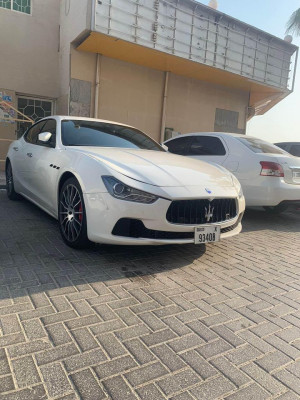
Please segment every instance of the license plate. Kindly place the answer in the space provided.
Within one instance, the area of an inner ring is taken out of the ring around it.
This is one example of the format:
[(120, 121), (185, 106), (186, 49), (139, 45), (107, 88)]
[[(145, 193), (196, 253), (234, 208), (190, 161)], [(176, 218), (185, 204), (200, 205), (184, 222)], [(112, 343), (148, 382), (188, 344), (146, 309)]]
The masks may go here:
[(201, 244), (205, 243), (216, 242), (220, 240), (220, 226), (218, 225), (203, 225), (205, 226), (197, 227), (195, 229), (195, 244)]

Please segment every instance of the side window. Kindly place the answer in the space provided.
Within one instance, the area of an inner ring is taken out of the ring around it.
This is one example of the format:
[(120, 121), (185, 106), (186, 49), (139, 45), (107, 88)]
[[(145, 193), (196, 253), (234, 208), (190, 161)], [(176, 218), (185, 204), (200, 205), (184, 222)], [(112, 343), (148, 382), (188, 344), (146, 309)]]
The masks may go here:
[(190, 137), (183, 137), (179, 138), (176, 138), (164, 144), (168, 147), (168, 151), (175, 154), (181, 155), (185, 155), (189, 144), (191, 139)]
[[(56, 143), (56, 120), (52, 119), (48, 119), (45, 124), (42, 128), (40, 132), (40, 133), (45, 132), (49, 132), (53, 134), (49, 143), (52, 146), (50, 147), (55, 147)], [(40, 142), (38, 144), (44, 145), (46, 144), (41, 144), (41, 142)]]
[(191, 144), (188, 150), (188, 155), (212, 156), (222, 156), (226, 154), (226, 151), (224, 146), (222, 142), (219, 138), (215, 137), (203, 136), (194, 136)]
[(26, 142), (33, 144), (35, 144), (37, 143), (38, 135), (45, 124), (45, 121), (42, 121), (29, 128), (25, 134), (24, 138)]
[(290, 151), (290, 152), (292, 155), (300, 157), (300, 144), (296, 144), (298, 145), (292, 145)]

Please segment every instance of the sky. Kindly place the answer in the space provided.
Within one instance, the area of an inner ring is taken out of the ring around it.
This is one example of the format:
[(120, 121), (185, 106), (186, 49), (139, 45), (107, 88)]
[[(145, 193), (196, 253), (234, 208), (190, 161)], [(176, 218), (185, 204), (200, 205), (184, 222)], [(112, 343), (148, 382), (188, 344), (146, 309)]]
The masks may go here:
[[(293, 12), (300, 7), (300, 0), (218, 0), (218, 10), (276, 36), (280, 38), (285, 38), (286, 23)], [(300, 56), (299, 54), (294, 92), (288, 96), (273, 108), (261, 116), (256, 116), (249, 121), (247, 125), (247, 134), (259, 137), (270, 142), (291, 141), (300, 141)], [(294, 37), (293, 44), (300, 46), (300, 37)], [(207, 5), (209, 0), (203, 0), (199, 2)]]

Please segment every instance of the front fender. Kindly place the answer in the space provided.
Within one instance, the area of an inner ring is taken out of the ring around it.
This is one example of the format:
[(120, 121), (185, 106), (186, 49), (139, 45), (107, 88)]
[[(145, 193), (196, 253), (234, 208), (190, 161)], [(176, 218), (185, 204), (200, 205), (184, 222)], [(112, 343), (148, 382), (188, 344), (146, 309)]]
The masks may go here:
[(61, 163), (60, 172), (57, 182), (57, 187), (58, 189), (62, 178), (66, 173), (70, 173), (74, 175), (78, 181), (82, 189), (83, 193), (94, 193), (105, 192), (107, 191), (101, 178), (102, 175), (109, 174), (109, 170), (99, 162), (83, 154), (75, 154), (70, 152), (69, 155), (67, 150), (65, 155), (63, 154), (64, 163)]

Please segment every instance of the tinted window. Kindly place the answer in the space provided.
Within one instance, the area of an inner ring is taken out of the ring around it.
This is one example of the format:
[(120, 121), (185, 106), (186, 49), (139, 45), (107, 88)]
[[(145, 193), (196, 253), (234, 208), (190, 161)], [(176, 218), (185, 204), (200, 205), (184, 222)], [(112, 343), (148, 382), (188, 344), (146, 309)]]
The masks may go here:
[(185, 155), (187, 151), (188, 146), (191, 140), (191, 138), (189, 137), (179, 137), (181, 138), (176, 138), (164, 144), (168, 147), (168, 151), (175, 154), (181, 155)]
[[(56, 143), (56, 120), (52, 119), (50, 119), (46, 121), (46, 123), (41, 130), (40, 134), (41, 133), (44, 132), (48, 132), (52, 133), (52, 136), (50, 140), (45, 146), (50, 145), (54, 147), (55, 147)], [(39, 144), (42, 144), (40, 141)], [(43, 145), (45, 145), (44, 143)]]
[(275, 143), (275, 145), (285, 150), (288, 148), (288, 144), (284, 143)]
[(251, 150), (256, 153), (260, 153), (281, 154), (286, 154), (286, 152), (278, 147), (270, 143), (264, 141), (260, 139), (252, 138), (244, 138), (238, 137), (237, 139), (245, 145)]
[(298, 145), (292, 145), (290, 151), (290, 152), (292, 155), (300, 157), (300, 144), (296, 144)]
[(216, 137), (204, 136), (194, 136), (196, 137), (192, 137), (192, 141), (190, 147), (188, 151), (188, 155), (213, 156), (221, 156), (226, 154), (226, 151), (223, 144), (220, 139)]
[(120, 125), (100, 122), (96, 121), (78, 120), (64, 120), (62, 123), (62, 144), (68, 146), (90, 146), (105, 147), (145, 149), (150, 150), (164, 151), (160, 145), (143, 133), (136, 129)]
[(25, 139), (28, 143), (35, 144), (37, 143), (38, 135), (41, 131), (44, 125), (45, 125), (45, 121), (42, 121), (29, 128), (25, 134)]

